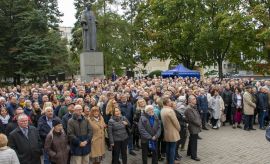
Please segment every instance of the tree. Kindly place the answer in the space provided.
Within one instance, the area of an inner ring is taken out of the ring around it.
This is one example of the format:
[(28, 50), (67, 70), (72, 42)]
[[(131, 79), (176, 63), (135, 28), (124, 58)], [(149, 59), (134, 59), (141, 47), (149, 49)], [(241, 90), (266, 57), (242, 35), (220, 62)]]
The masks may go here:
[(58, 30), (59, 16), (59, 12), (57, 6), (57, 1), (49, 0), (51, 1), (27, 1), (19, 0), (13, 1), (4, 0), (0, 2), (0, 9), (1, 13), (0, 18), (3, 21), (0, 27), (4, 32), (0, 37), (0, 48), (3, 55), (0, 62), (1, 67), (6, 68), (3, 72), (4, 77), (14, 77), (14, 84), (20, 83), (20, 77), (36, 78), (40, 78), (47, 74), (52, 73), (61, 69), (65, 71), (66, 61), (66, 55), (68, 55), (66, 46), (66, 42), (62, 40)]
[[(266, 61), (267, 61), (268, 65), (269, 66), (270, 58), (270, 28), (269, 30), (270, 24), (270, 2), (266, 0), (249, 0), (247, 4), (246, 2), (247, 13), (251, 16), (253, 21), (256, 25), (255, 30), (255, 34), (254, 41), (256, 44), (256, 50), (260, 57), (260, 59), (257, 63), (262, 63)], [(269, 67), (262, 67), (253, 67), (255, 68), (260, 68), (255, 70), (262, 73), (268, 72), (269, 74)]]
[(170, 0), (163, 1), (153, 0), (141, 3), (138, 14), (136, 18), (137, 34), (138, 38), (137, 42), (139, 46), (140, 54), (146, 58), (157, 57), (161, 59), (166, 59), (170, 58), (177, 63), (183, 63), (187, 67), (192, 69), (195, 65), (196, 61), (204, 58), (200, 58), (200, 52), (198, 48), (199, 47), (197, 39), (198, 37), (197, 33), (201, 30), (200, 28), (203, 20), (201, 20), (201, 15), (203, 11), (203, 7), (200, 3), (200, 1), (192, 0), (188, 1), (182, 0)]
[[(130, 40), (130, 24), (125, 20), (117, 13), (115, 13), (110, 9), (110, 5), (116, 3), (115, 1), (98, 0), (93, 6), (92, 9), (95, 11), (98, 23), (97, 26), (97, 49), (103, 52), (104, 56), (104, 60), (105, 72), (106, 75), (110, 75), (113, 67), (119, 74), (121, 71), (121, 67), (133, 65), (134, 61), (133, 59)], [(80, 22), (80, 15), (84, 7), (84, 1), (80, 0), (75, 0), (75, 7), (77, 11), (76, 15), (77, 21), (72, 31), (73, 38), (72, 43), (72, 47), (71, 49), (74, 55), (76, 55), (78, 59), (82, 49), (82, 34)]]
[(255, 31), (256, 23), (252, 22), (252, 18), (246, 11), (246, 7), (241, 0), (220, 1), (213, 1), (207, 0), (203, 2), (203, 3), (206, 8), (204, 16), (206, 20), (202, 27), (202, 31), (200, 34), (201, 45), (200, 49), (202, 50), (204, 55), (211, 61), (211, 60), (218, 64), (219, 76), (221, 79), (223, 75), (222, 65), (224, 60), (228, 60), (235, 63), (239, 66), (247, 69), (251, 69), (250, 65), (255, 63), (261, 56), (258, 52), (257, 48), (259, 46), (256, 42), (256, 35)]

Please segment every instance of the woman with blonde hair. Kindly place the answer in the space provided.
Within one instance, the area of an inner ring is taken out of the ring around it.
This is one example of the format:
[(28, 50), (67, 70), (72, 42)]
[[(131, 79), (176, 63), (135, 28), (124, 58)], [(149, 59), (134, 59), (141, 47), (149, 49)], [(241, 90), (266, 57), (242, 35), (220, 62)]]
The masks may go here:
[(117, 106), (118, 108), (118, 104), (116, 100), (112, 99), (113, 100), (109, 100), (108, 104), (107, 102), (106, 111), (106, 113), (104, 114), (109, 115), (111, 116), (113, 111)]
[(102, 160), (105, 156), (105, 141), (104, 128), (106, 127), (103, 117), (101, 116), (99, 108), (96, 106), (91, 108), (89, 122), (92, 128), (93, 134), (91, 145), (91, 150), (92, 150), (90, 154), (90, 159), (93, 163), (94, 164), (100, 164)]
[[(105, 95), (101, 95), (99, 98), (97, 105), (100, 109), (103, 109), (103, 107), (106, 101), (106, 96)], [(103, 113), (102, 112), (102, 114), (103, 114)]]
[(140, 149), (139, 141), (140, 135), (138, 127), (139, 119), (140, 121), (141, 114), (145, 112), (146, 102), (143, 98), (139, 98), (137, 101), (136, 106), (136, 108), (133, 119), (133, 132), (134, 130), (133, 135), (133, 142), (135, 149), (136, 150)]
[(52, 107), (53, 109), (53, 105), (52, 102), (45, 102), (43, 106), (42, 113), (40, 114), (44, 114), (45, 113), (45, 109), (48, 107)]
[[(103, 113), (103, 116), (105, 123), (109, 123), (108, 122), (111, 117), (113, 113), (113, 111), (117, 106), (118, 108), (118, 104), (115, 99), (110, 99), (112, 100), (109, 100), (107, 104), (105, 113)], [(106, 143), (108, 147), (109, 151), (111, 151), (111, 147), (109, 143), (108, 135), (107, 135), (108, 133), (106, 132)]]

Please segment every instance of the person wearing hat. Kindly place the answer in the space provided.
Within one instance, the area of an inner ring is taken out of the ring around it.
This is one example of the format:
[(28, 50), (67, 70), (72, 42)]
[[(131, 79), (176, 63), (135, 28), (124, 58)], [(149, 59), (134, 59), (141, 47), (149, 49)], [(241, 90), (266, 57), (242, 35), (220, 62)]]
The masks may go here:
[(252, 92), (252, 88), (253, 87), (249, 86), (245, 88), (247, 89), (246, 90), (244, 94), (243, 95), (243, 101), (244, 109), (245, 121), (244, 130), (248, 131), (251, 130), (257, 130), (253, 128), (253, 119), (254, 111), (256, 107), (256, 105), (253, 99), (251, 94)]
[(48, 153), (51, 164), (66, 164), (68, 163), (68, 159), (69, 153), (70, 148), (68, 144), (68, 140), (66, 135), (63, 129), (63, 127), (59, 118), (54, 118), (52, 121), (53, 128), (51, 130), (47, 136), (45, 141), (45, 145), (44, 147), (45, 149)]

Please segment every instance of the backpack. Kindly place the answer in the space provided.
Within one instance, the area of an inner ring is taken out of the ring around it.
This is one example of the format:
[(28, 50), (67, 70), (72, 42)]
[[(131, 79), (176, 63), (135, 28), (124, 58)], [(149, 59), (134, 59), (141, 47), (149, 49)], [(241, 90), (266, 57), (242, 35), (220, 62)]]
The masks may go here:
[(269, 125), (266, 130), (266, 134), (265, 135), (267, 140), (270, 142), (270, 125)]

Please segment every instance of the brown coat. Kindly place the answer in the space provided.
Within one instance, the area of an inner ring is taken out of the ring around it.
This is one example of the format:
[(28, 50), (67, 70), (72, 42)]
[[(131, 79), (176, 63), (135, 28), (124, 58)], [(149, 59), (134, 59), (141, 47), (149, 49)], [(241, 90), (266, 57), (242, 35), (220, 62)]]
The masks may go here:
[(164, 140), (167, 142), (175, 142), (181, 139), (179, 134), (180, 130), (180, 125), (178, 121), (175, 113), (173, 109), (168, 107), (164, 107), (161, 111), (161, 117), (163, 125), (164, 131)]
[(69, 148), (67, 137), (65, 133), (63, 131), (61, 134), (57, 134), (54, 132), (50, 132), (47, 136), (45, 142), (45, 149), (48, 153), (49, 157), (51, 161), (57, 164), (67, 164), (68, 160), (69, 153), (70, 147)]
[(244, 114), (247, 115), (254, 115), (254, 111), (256, 107), (256, 104), (252, 101), (253, 99), (252, 100), (252, 95), (248, 92), (246, 91), (243, 96), (243, 100)]
[(93, 131), (93, 135), (91, 145), (91, 150), (90, 157), (93, 158), (97, 157), (102, 156), (105, 154), (105, 138), (104, 129), (105, 125), (103, 117), (100, 117), (100, 120), (98, 122), (93, 118), (88, 119)]

